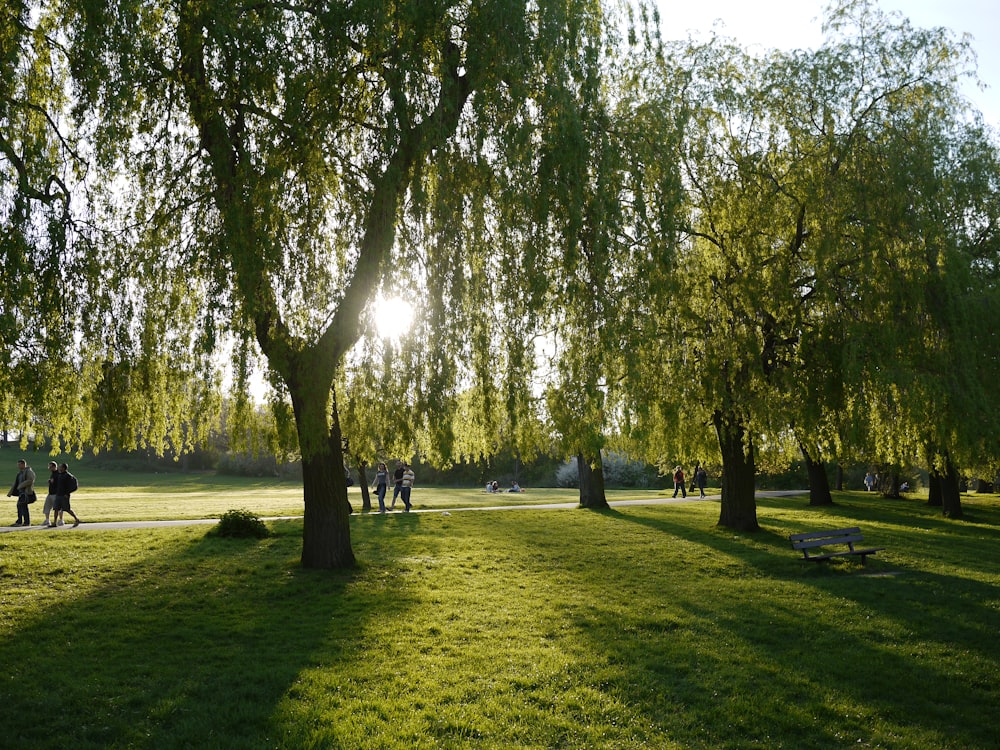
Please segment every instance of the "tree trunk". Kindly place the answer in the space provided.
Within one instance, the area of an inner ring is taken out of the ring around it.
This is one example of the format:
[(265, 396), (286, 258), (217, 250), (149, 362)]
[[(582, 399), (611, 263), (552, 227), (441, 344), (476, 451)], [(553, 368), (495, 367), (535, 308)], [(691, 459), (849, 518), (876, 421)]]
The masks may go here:
[(890, 470), (880, 472), (878, 486), (884, 497), (888, 498), (897, 499), (901, 498), (900, 489), (900, 474), (899, 469), (894, 467)]
[(362, 497), (362, 512), (371, 512), (372, 509), (371, 498), (369, 490), (369, 482), (367, 476), (367, 465), (364, 459), (356, 457), (355, 461), (359, 477), (360, 489)]
[(330, 378), (324, 379), (314, 368), (300, 367), (312, 376), (288, 383), (296, 420), (296, 425), (302, 457), (304, 503), (303, 542), (301, 560), (303, 567), (318, 569), (337, 569), (353, 567), (356, 562), (350, 539), (350, 515), (352, 510), (348, 500), (341, 435), (335, 402), (331, 410), (327, 408), (331, 403)]
[(946, 470), (942, 480), (942, 504), (944, 516), (955, 519), (963, 517), (963, 512), (961, 503), (960, 482), (959, 473), (950, 459), (950, 455), (946, 454)]
[(737, 415), (717, 410), (713, 415), (723, 461), (721, 509), (718, 525), (740, 531), (753, 531), (760, 530), (756, 515), (755, 490), (755, 468), (754, 447)]
[(844, 479), (844, 470), (842, 465), (838, 462), (836, 469), (836, 482), (835, 487), (837, 491), (843, 491)]
[(833, 505), (833, 502), (828, 479), (826, 472), (825, 465), (822, 461), (814, 461), (805, 446), (800, 443), (800, 447), (806, 466), (808, 475), (810, 495), (809, 506)]
[(604, 484), (603, 467), (600, 449), (593, 460), (586, 457), (582, 452), (577, 455), (580, 489), (580, 507), (591, 509), (606, 509), (610, 507), (607, 501)]
[(928, 505), (934, 507), (943, 507), (942, 479), (937, 470), (932, 467), (928, 476)]

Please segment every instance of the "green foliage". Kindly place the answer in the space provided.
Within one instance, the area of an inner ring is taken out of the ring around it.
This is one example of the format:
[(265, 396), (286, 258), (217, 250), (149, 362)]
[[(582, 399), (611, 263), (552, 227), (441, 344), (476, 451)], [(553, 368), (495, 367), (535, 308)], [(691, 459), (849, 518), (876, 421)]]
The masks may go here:
[(982, 424), (1000, 392), (984, 379), (982, 343), (994, 326), (967, 317), (971, 308), (988, 309), (998, 290), (995, 280), (999, 246), (996, 180), (984, 182), (998, 151), (965, 111), (956, 83), (971, 67), (967, 43), (943, 29), (921, 30), (867, 2), (845, 2), (828, 9), (825, 41), (819, 49), (752, 55), (721, 40), (674, 50), (665, 59), (663, 77), (683, 103), (671, 116), (684, 129), (681, 142), (685, 204), (675, 255), (647, 266), (656, 279), (639, 309), (634, 376), (628, 392), (633, 438), (652, 458), (706, 456), (714, 421), (742, 430), (744, 456), (778, 468), (806, 448), (814, 459), (913, 461), (931, 445), (955, 447), (972, 463), (979, 453), (995, 454), (997, 426)]
[(223, 514), (214, 530), (216, 536), (235, 538), (255, 538), (260, 539), (267, 538), (270, 533), (265, 523), (253, 512), (243, 509), (232, 509)]

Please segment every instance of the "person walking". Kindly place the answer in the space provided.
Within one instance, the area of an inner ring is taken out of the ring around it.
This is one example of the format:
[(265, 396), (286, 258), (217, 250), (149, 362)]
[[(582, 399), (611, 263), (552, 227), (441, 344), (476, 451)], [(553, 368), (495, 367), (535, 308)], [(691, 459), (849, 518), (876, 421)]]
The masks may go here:
[(694, 476), (695, 483), (700, 492), (700, 497), (705, 499), (705, 489), (707, 482), (707, 473), (704, 467), (699, 465), (695, 472), (695, 478)]
[(396, 461), (396, 470), (392, 474), (392, 482), (393, 486), (392, 491), (392, 505), (389, 506), (389, 510), (396, 510), (396, 498), (403, 494), (403, 461)]
[(386, 513), (385, 498), (387, 493), (388, 475), (387, 467), (385, 463), (379, 463), (372, 489), (376, 491), (379, 507), (379, 513)]
[(673, 476), (674, 486), (674, 492), (673, 497), (676, 498), (679, 490), (682, 494), (682, 498), (686, 498), (685, 478), (681, 465), (675, 467)]
[(58, 464), (54, 461), (50, 461), (48, 467), (50, 474), (48, 481), (48, 491), (45, 499), (43, 508), (44, 520), (40, 526), (47, 527), (51, 525), (55, 525), (55, 517), (50, 525), (50, 515), (54, 509), (56, 496), (55, 491), (56, 482), (58, 475)]
[(30, 514), (28, 505), (35, 501), (34, 483), (36, 478), (35, 472), (27, 464), (25, 458), (17, 461), (18, 471), (14, 483), (6, 495), (17, 498), (16, 504), (18, 515), (17, 521), (12, 525), (18, 527), (30, 527)]
[(55, 505), (57, 525), (62, 525), (64, 513), (68, 513), (74, 520), (73, 528), (79, 526), (81, 522), (79, 518), (71, 508), (70, 496), (77, 488), (77, 479), (69, 472), (67, 463), (61, 463), (58, 468), (58, 472), (56, 480), (56, 496)]
[(411, 492), (414, 482), (415, 476), (411, 466), (403, 464), (404, 471), (402, 481), (402, 497), (406, 512), (411, 511)]

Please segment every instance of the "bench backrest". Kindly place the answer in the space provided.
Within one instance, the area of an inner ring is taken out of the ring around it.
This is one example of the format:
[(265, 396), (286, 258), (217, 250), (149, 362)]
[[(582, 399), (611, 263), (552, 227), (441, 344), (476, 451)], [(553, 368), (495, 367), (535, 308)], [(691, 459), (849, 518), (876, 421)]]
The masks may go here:
[(852, 527), (838, 530), (827, 530), (815, 532), (806, 532), (789, 535), (789, 538), (794, 549), (799, 550), (838, 544), (845, 544), (852, 545), (863, 540), (859, 527)]

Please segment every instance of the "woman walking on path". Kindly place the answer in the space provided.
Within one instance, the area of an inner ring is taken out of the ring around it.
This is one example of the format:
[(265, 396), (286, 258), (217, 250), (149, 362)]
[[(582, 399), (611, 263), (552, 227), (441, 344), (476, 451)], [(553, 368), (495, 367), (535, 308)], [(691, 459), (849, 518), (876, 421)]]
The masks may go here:
[(406, 512), (411, 511), (411, 492), (414, 482), (415, 476), (412, 468), (408, 465), (404, 464), (404, 471), (402, 479), (402, 497)]

